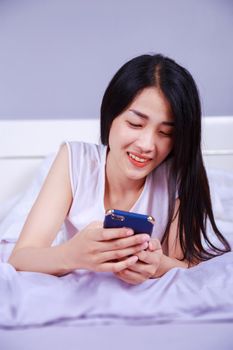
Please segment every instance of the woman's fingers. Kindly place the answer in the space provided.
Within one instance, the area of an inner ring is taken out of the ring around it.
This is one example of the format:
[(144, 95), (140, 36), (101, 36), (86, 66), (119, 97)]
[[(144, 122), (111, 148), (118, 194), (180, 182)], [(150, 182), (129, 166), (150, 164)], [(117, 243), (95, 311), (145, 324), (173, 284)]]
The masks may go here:
[[(120, 271), (114, 274), (116, 275), (116, 276), (125, 282), (128, 283), (136, 285), (136, 284), (141, 283), (145, 280), (144, 275), (143, 277), (140, 273), (130, 270), (131, 267), (128, 267), (127, 269)], [(133, 266), (137, 265), (138, 264), (134, 264)]]
[(145, 243), (147, 243), (147, 248), (148, 246), (148, 242), (150, 238), (148, 235), (144, 234), (138, 234), (130, 237), (124, 238), (115, 239), (110, 241), (98, 242), (97, 241), (98, 246), (98, 250), (102, 252), (106, 252), (116, 250), (120, 250), (138, 245)]
[(144, 242), (144, 243), (126, 248), (125, 249), (108, 251), (101, 253), (101, 255), (100, 256), (102, 261), (116, 260), (121, 259), (140, 252), (148, 247), (148, 243), (146, 242)]
[(134, 234), (133, 230), (125, 227), (121, 228), (106, 228), (108, 229), (101, 227), (103, 228), (100, 228), (94, 232), (96, 241), (109, 241), (114, 239), (128, 237), (133, 235)]
[[(139, 235), (134, 235), (134, 231), (132, 229), (124, 227), (122, 228), (99, 228), (99, 226), (96, 226), (97, 228), (97, 230), (93, 230), (93, 238), (97, 241), (103, 242), (108, 241), (110, 241), (118, 239), (125, 238), (133, 236), (137, 236)], [(148, 241), (150, 238), (151, 237), (147, 234), (143, 234), (143, 235), (147, 237)], [(98, 225), (99, 222), (97, 222), (97, 225)], [(139, 234), (140, 237), (142, 234)]]
[(125, 227), (121, 228), (106, 228), (101, 227), (102, 223), (98, 221), (95, 221), (88, 225), (87, 228), (89, 232), (89, 239), (99, 243), (98, 246), (100, 251), (104, 251), (117, 250), (132, 246), (146, 242), (150, 241), (150, 236), (144, 233), (135, 235), (133, 230)]
[(128, 267), (128, 270), (132, 271), (136, 273), (138, 273), (142, 275), (146, 278), (149, 278), (155, 274), (157, 267), (157, 265), (150, 265), (143, 262), (138, 261), (137, 264), (132, 265)]
[(128, 270), (141, 274), (145, 278), (147, 279), (155, 275), (156, 272), (161, 260), (161, 254), (156, 252), (151, 252), (147, 250), (148, 251), (142, 251), (136, 254), (139, 258), (139, 261), (135, 264), (128, 267)]
[(144, 251), (144, 250), (137, 253), (137, 255), (140, 261), (149, 265), (157, 266), (159, 264), (162, 254), (163, 253), (159, 251), (158, 253), (156, 252)]
[(128, 268), (129, 267), (134, 264), (138, 261), (138, 257), (136, 256), (132, 256), (124, 260), (117, 262), (107, 262), (101, 265), (100, 269), (98, 270), (101, 272), (111, 272), (116, 273)]

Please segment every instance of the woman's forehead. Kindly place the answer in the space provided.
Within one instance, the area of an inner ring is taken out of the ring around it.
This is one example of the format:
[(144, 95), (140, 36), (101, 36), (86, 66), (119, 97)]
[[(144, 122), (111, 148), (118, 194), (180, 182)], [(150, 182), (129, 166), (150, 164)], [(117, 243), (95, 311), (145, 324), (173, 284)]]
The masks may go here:
[(170, 104), (162, 92), (158, 89), (154, 87), (144, 89), (141, 93), (137, 95), (130, 105), (127, 110), (129, 112), (133, 115), (135, 115), (144, 119), (151, 120), (155, 120), (159, 119), (161, 121), (168, 122), (172, 122), (174, 118), (171, 112)]

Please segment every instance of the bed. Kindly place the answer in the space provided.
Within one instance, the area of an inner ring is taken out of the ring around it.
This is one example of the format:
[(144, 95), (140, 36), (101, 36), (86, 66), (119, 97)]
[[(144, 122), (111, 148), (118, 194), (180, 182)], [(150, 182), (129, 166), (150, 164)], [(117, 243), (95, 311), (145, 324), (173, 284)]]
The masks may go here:
[[(27, 272), (16, 272), (12, 266), (7, 263), (7, 259), (14, 245), (27, 214), (35, 199), (61, 142), (65, 140), (77, 140), (99, 143), (99, 121), (95, 119), (64, 120), (0, 120), (0, 291), (0, 349), (26, 349), (33, 346), (35, 350), (40, 348), (73, 349), (82, 348), (91, 350), (94, 346), (98, 349), (119, 348), (149, 349), (161, 347), (168, 350), (172, 346), (176, 349), (233, 349), (233, 253), (231, 252), (203, 263), (189, 270), (173, 269), (160, 279), (146, 282), (143, 286), (128, 286), (113, 279), (110, 274), (106, 274), (105, 283), (101, 282), (98, 274), (82, 271), (59, 277)], [(210, 184), (215, 216), (218, 225), (233, 247), (233, 117), (203, 117), (202, 148)], [(99, 305), (95, 305), (95, 295), (101, 295), (101, 290), (114, 282), (116, 287), (107, 300), (103, 300)], [(85, 290), (85, 298), (80, 298), (79, 290)], [(61, 231), (53, 244), (59, 244), (59, 235)]]

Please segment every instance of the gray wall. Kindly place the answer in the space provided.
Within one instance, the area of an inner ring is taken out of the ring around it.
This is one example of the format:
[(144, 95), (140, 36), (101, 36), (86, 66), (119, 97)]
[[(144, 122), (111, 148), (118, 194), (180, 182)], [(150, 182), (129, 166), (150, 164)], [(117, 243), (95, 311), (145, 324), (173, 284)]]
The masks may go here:
[(233, 0), (225, 0), (98, 0), (0, 0), (0, 119), (41, 118), (65, 118), (98, 117), (102, 95), (109, 81), (117, 69), (129, 59), (138, 54), (156, 52), (160, 52), (170, 56), (190, 70), (198, 85), (201, 95), (204, 115), (233, 115)]

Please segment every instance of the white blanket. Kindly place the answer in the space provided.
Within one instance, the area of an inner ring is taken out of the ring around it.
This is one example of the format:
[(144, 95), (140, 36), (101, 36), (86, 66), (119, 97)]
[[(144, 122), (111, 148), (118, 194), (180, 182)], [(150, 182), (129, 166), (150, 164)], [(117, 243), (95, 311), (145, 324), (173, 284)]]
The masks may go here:
[[(18, 272), (6, 261), (16, 241), (28, 213), (41, 187), (43, 181), (54, 158), (52, 154), (42, 164), (37, 176), (30, 185), (27, 191), (8, 201), (0, 210), (3, 216), (0, 225), (0, 298), (1, 302), (0, 313), (0, 327), (6, 328), (34, 327), (49, 324), (57, 324), (72, 325), (79, 324), (130, 323), (143, 324), (165, 322), (233, 321), (233, 252), (228, 253), (200, 264), (190, 269), (174, 268), (159, 279), (149, 280), (138, 286), (129, 285), (119, 280), (112, 273), (95, 273), (87, 271), (76, 271), (66, 276), (57, 277), (39, 273), (25, 272)], [(208, 173), (215, 216), (218, 226), (233, 247), (233, 174), (211, 169)], [(62, 229), (53, 244), (58, 244), (63, 241), (63, 232)]]

